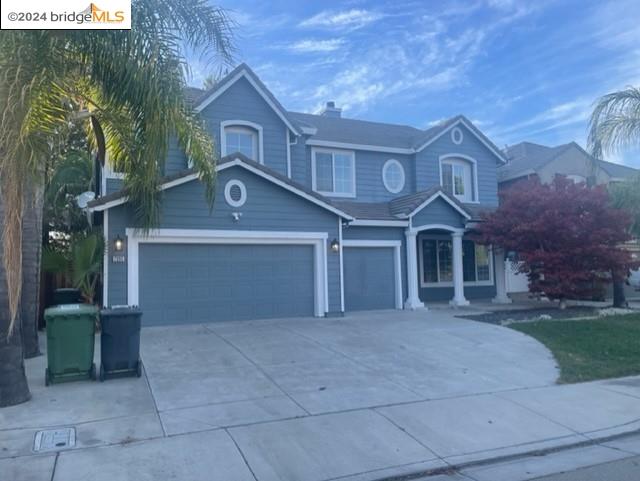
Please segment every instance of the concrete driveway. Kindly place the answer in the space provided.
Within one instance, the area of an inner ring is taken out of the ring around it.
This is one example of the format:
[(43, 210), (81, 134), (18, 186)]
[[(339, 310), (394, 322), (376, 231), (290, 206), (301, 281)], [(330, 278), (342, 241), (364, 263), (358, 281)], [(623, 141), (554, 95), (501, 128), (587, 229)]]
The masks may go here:
[(388, 311), (355, 315), (342, 319), (297, 319), (281, 321), (240, 322), (144, 329), (142, 353), (151, 389), (166, 430), (170, 434), (209, 429), (213, 426), (223, 426), (381, 406), (554, 384), (557, 374), (554, 360), (545, 348), (530, 338), (508, 329), (456, 318), (448, 310), (425, 313)]
[[(34, 399), (25, 404), (0, 410), (0, 472), (17, 481), (85, 480), (90, 481), (181, 479), (192, 481), (351, 480), (361, 481), (531, 450), (582, 442), (601, 433), (609, 435), (639, 427), (634, 423), (640, 416), (640, 381), (632, 380), (555, 387), (557, 371), (549, 352), (534, 340), (510, 329), (456, 318), (450, 309), (425, 312), (385, 312), (356, 314), (340, 319), (302, 319), (227, 323), (144, 329), (142, 351), (146, 374), (142, 379), (119, 379), (103, 383), (81, 382), (43, 387), (44, 357), (26, 362)], [(31, 449), (37, 429), (74, 426), (77, 446), (71, 450), (34, 454)]]

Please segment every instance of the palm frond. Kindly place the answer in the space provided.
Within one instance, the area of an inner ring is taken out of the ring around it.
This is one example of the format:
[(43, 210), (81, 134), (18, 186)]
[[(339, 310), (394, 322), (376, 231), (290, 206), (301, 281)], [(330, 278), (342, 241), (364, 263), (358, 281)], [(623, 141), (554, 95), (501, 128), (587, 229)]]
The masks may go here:
[(627, 148), (640, 145), (640, 88), (630, 86), (623, 90), (608, 94), (599, 99), (591, 116), (588, 143), (589, 148), (594, 157), (601, 158), (605, 152), (615, 152)]

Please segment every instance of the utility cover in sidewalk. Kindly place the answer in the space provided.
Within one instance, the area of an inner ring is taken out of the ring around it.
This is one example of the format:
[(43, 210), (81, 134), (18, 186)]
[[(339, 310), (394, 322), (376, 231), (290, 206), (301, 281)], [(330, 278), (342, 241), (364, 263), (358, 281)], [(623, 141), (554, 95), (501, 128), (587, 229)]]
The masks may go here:
[(62, 429), (57, 429), (38, 431), (35, 437), (33, 451), (36, 452), (42, 452), (60, 450), (72, 448), (75, 446), (76, 440), (76, 435), (75, 428), (60, 428)]

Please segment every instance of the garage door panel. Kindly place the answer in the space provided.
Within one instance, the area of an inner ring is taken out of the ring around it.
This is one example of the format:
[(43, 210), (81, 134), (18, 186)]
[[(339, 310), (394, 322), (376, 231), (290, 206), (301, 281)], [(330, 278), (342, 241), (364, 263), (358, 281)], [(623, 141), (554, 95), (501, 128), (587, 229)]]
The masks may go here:
[(345, 310), (349, 311), (383, 309), (392, 309), (396, 308), (395, 265), (395, 255), (394, 248), (388, 247), (345, 247), (343, 251), (344, 280), (345, 284)]
[(315, 286), (313, 245), (303, 245), (151, 244), (142, 243), (139, 252), (140, 305), (144, 311), (144, 324), (168, 324), (314, 315)]

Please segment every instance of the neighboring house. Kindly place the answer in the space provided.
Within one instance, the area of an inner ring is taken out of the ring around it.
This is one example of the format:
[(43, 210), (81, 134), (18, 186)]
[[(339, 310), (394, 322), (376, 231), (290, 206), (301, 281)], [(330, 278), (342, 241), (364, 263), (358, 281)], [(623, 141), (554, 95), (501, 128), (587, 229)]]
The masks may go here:
[[(518, 188), (518, 182), (531, 178), (537, 178), (543, 183), (549, 183), (558, 175), (564, 176), (576, 182), (584, 182), (590, 185), (599, 185), (620, 182), (640, 173), (637, 169), (597, 159), (592, 156), (576, 143), (572, 142), (554, 147), (550, 147), (529, 142), (523, 142), (506, 148), (504, 152), (508, 162), (498, 169), (499, 189)], [(506, 281), (508, 293), (523, 292), (528, 292), (528, 281), (526, 275), (515, 272), (516, 266), (507, 261), (506, 266)]]
[[(145, 324), (165, 324), (274, 317), (339, 315), (347, 311), (378, 309), (416, 309), (432, 302), (447, 301), (462, 307), (470, 299), (491, 298), (508, 303), (504, 283), (504, 256), (476, 243), (466, 237), (482, 210), (496, 208), (498, 201), (497, 170), (506, 160), (503, 153), (465, 117), (458, 116), (426, 130), (405, 126), (342, 118), (340, 109), (330, 102), (319, 116), (287, 111), (248, 66), (240, 65), (209, 91), (188, 90), (190, 96), (220, 148), (215, 205), (210, 213), (199, 180), (177, 148), (172, 148), (166, 163), (160, 226), (145, 237), (132, 224), (132, 211), (117, 175), (106, 170), (102, 196), (88, 205), (99, 223), (101, 215), (109, 250), (104, 259), (104, 304), (138, 304), (143, 308)], [(122, 252), (115, 252), (115, 240), (125, 241)]]

